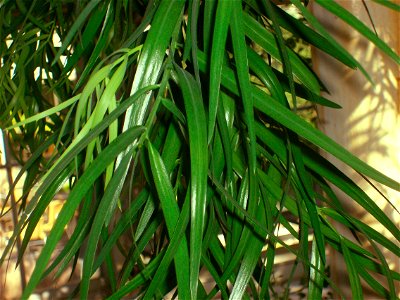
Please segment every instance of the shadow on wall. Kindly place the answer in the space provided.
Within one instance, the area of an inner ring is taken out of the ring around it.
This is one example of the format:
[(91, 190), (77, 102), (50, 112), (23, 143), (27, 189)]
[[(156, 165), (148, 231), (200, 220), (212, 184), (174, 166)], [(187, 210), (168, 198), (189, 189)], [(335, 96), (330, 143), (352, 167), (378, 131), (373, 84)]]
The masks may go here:
[[(399, 65), (385, 55), (374, 45), (361, 36), (341, 20), (330, 15), (315, 4), (313, 10), (315, 15), (334, 37), (357, 59), (370, 75), (374, 84), (370, 83), (359, 70), (352, 70), (345, 67), (331, 58), (316, 51), (313, 54), (313, 64), (316, 71), (329, 90), (330, 94), (325, 96), (341, 105), (343, 109), (337, 110), (325, 108), (319, 110), (320, 128), (333, 139), (364, 161), (368, 163), (386, 175), (399, 181), (400, 177), (400, 99), (399, 84), (400, 72)], [(398, 53), (400, 49), (400, 40), (398, 34), (400, 26), (400, 17), (397, 13), (370, 1), (365, 1), (379, 36), (393, 48)], [(400, 226), (400, 216), (382, 196), (367, 182), (361, 176), (328, 155), (328, 158), (351, 178)], [(375, 219), (353, 201), (349, 200), (344, 194), (337, 192), (347, 210), (390, 238), (391, 235), (375, 224)], [(361, 1), (357, 0), (338, 1), (340, 5), (358, 16), (361, 21), (368, 25), (373, 29), (366, 10)], [(400, 193), (385, 187), (379, 185), (375, 186), (386, 196), (395, 207), (400, 207)], [(400, 272), (400, 265), (396, 258), (386, 249), (382, 249), (383, 254), (392, 262), (391, 266)], [(340, 274), (336, 274), (337, 278), (341, 278)]]

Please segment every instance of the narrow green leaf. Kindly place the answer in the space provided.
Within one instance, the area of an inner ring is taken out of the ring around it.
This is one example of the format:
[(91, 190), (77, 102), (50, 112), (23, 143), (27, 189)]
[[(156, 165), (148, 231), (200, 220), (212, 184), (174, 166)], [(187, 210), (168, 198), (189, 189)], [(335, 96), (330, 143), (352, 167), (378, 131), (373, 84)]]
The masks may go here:
[(274, 260), (276, 251), (274, 246), (270, 243), (267, 249), (265, 257), (266, 263), (262, 280), (261, 285), (260, 298), (263, 299), (269, 299), (269, 288), (271, 281), (271, 275), (273, 271), (274, 265)]
[[(230, 232), (231, 236), (232, 246), (232, 251), (236, 251), (241, 237), (243, 228), (245, 225), (245, 220), (241, 217), (239, 212), (235, 212), (233, 208), (233, 218)], [(244, 209), (246, 209), (248, 205), (249, 199), (249, 175), (247, 171), (246, 171), (240, 185), (239, 191), (237, 199), (238, 204)]]
[(195, 77), (197, 82), (200, 87), (200, 91), (201, 89), (201, 82), (198, 63), (197, 59), (198, 43), (198, 36), (197, 32), (198, 26), (198, 21), (200, 9), (200, 1), (190, 1), (191, 10), (190, 13), (190, 33), (191, 43), (192, 57), (194, 69)]
[[(383, 267), (373, 259), (366, 257), (363, 255), (357, 255), (353, 258), (357, 261), (358, 265), (360, 265), (369, 270), (375, 272), (379, 274), (383, 274), (383, 270), (382, 272)], [(400, 281), (400, 273), (397, 272), (392, 270), (391, 273), (394, 280)]]
[[(98, 269), (104, 260), (108, 253), (110, 253), (112, 249), (116, 243), (118, 239), (124, 232), (130, 228), (129, 225), (132, 225), (132, 223), (135, 219), (137, 215), (145, 204), (149, 196), (149, 193), (147, 189), (144, 189), (134, 201), (130, 205), (129, 209), (123, 213), (118, 221), (115, 226), (113, 230), (104, 244), (95, 260), (92, 270), (92, 274)], [(143, 246), (147, 245), (147, 241)], [(155, 233), (153, 232), (151, 235)]]
[[(180, 17), (185, 1), (162, 1), (158, 6), (145, 42), (142, 49), (131, 91), (131, 95), (135, 94), (138, 90), (146, 86), (155, 84), (158, 80), (160, 71), (164, 60), (165, 53), (169, 45), (172, 34), (176, 26), (181, 21)], [(139, 99), (138, 104), (128, 109), (126, 116), (126, 120), (123, 130), (125, 130), (131, 126), (143, 125), (146, 114), (148, 110), (151, 95), (145, 95)]]
[(353, 258), (351, 253), (343, 241), (341, 244), (341, 246), (346, 265), (349, 276), (351, 289), (352, 291), (352, 298), (355, 299), (364, 299), (360, 280), (357, 269), (356, 263)]
[[(253, 245), (245, 251), (232, 291), (229, 299), (240, 299), (244, 296), (245, 290), (253, 273), (255, 267), (260, 258), (260, 254), (263, 247), (265, 243), (265, 236), (261, 235), (258, 232), (254, 231), (250, 237), (248, 241), (248, 245)], [(266, 222), (265, 208), (263, 205), (264, 202), (261, 201), (256, 214), (255, 218), (263, 224), (267, 223)]]
[[(79, 140), (79, 137), (88, 130), (94, 127), (102, 121), (106, 112), (110, 107), (115, 106), (115, 94), (124, 78), (127, 65), (127, 57), (125, 57), (121, 65), (117, 68), (109, 81), (106, 86), (89, 119), (75, 140)], [(92, 160), (93, 149), (94, 149), (96, 140), (93, 140), (88, 146), (86, 150), (85, 165), (85, 169)], [(117, 123), (113, 121), (108, 127), (109, 133), (109, 140), (112, 141), (116, 134), (116, 129)], [(114, 135), (111, 133), (114, 128)]]
[(375, 2), (379, 3), (379, 4), (387, 6), (387, 7), (396, 11), (400, 12), (400, 5), (395, 2), (396, 1), (386, 0), (372, 0)]
[[(233, 41), (234, 56), (236, 65), (239, 84), (245, 115), (249, 141), (250, 146), (248, 151), (248, 155), (250, 171), (250, 201), (253, 201), (253, 197), (255, 196), (254, 189), (256, 185), (256, 181), (253, 180), (256, 168), (256, 147), (255, 149), (256, 142), (254, 128), (253, 94), (252, 94), (250, 80), (246, 44), (244, 30), (243, 14), (241, 4), (240, 2), (236, 1), (233, 4), (233, 11), (231, 25), (231, 30), (234, 37)], [(221, 63), (221, 72), (222, 70), (222, 61)]]
[[(400, 240), (400, 232), (398, 228), (388, 217), (385, 213), (381, 211), (374, 201), (349, 178), (340, 171), (318, 153), (307, 148), (303, 148), (302, 154), (304, 158), (304, 161), (307, 167), (323, 176), (335, 185), (339, 187), (348, 195), (363, 207), (389, 230), (397, 240)], [(284, 141), (277, 134), (269, 130), (264, 126), (257, 123), (256, 126), (257, 137), (259, 138), (278, 155), (280, 159), (286, 162), (286, 149)]]
[(217, 270), (217, 267), (219, 266), (214, 266), (210, 259), (204, 255), (202, 257), (202, 261), (203, 261), (205, 266), (210, 273), (212, 277), (215, 281), (221, 292), (222, 299), (228, 299), (228, 295), (226, 291), (226, 287), (223, 282), (222, 282)]
[(254, 50), (247, 46), (247, 53), (249, 60), (249, 65), (252, 71), (255, 73), (268, 89), (271, 94), (276, 100), (283, 105), (287, 105), (287, 100), (285, 96), (284, 91), (281, 84), (272, 69), (272, 67), (267, 64)]
[[(171, 173), (176, 163), (182, 144), (175, 125), (172, 123), (168, 130), (168, 132), (164, 142), (164, 149), (162, 154), (162, 158), (165, 164), (167, 171)], [(146, 203), (146, 205), (143, 211), (136, 230), (135, 235), (135, 242), (140, 237), (152, 215), (155, 209), (155, 203), (150, 194), (150, 197)]]
[(87, 63), (74, 88), (74, 91), (78, 90), (82, 85), (90, 74), (97, 60), (99, 59), (101, 51), (103, 50), (106, 45), (106, 43), (109, 38), (109, 34), (112, 27), (114, 19), (113, 6), (109, 4), (105, 20), (101, 31), (99, 40), (97, 42)]
[(63, 185), (72, 173), (73, 169), (73, 165), (69, 165), (55, 178), (53, 178), (53, 183), (51, 187), (43, 194), (38, 204), (27, 220), (28, 225), (27, 225), (25, 233), (18, 255), (18, 262), (20, 262), (35, 229), (39, 221), (42, 217), (45, 211), (49, 204), (53, 199), (55, 195)]
[[(171, 237), (177, 224), (180, 211), (175, 198), (175, 194), (169, 178), (168, 173), (160, 155), (149, 141), (148, 147), (151, 169), (154, 180), (167, 226), (168, 232)], [(189, 256), (187, 242), (184, 235), (175, 255), (175, 271), (177, 276), (179, 297), (183, 299), (190, 299), (189, 286)]]
[(228, 31), (231, 15), (232, 5), (232, 1), (218, 1), (215, 19), (219, 21), (214, 26), (210, 63), (209, 106), (208, 131), (208, 143), (210, 143), (213, 136), (216, 121), (217, 111), (219, 103), (219, 98), (222, 67), (224, 59), (226, 42)]
[(207, 0), (209, 1), (205, 1), (204, 5), (203, 28), (203, 51), (208, 54), (210, 53), (210, 44), (212, 41), (212, 27), (215, 21), (215, 17), (216, 9), (218, 2), (215, 0)]
[(91, 222), (90, 221), (83, 224), (83, 226), (76, 227), (76, 228), (70, 238), (56, 258), (52, 262), (48, 268), (45, 271), (42, 276), (44, 278), (47, 276), (60, 264), (54, 277), (56, 278), (60, 276), (65, 270), (68, 266), (72, 258), (76, 255), (84, 240), (89, 231)]
[(31, 155), (29, 159), (25, 163), (22, 167), (13, 181), (13, 185), (11, 186), (9, 191), (4, 201), (3, 205), (1, 209), (1, 216), (4, 212), (4, 209), (10, 198), (12, 193), (17, 185), (17, 184), (21, 179), (25, 173), (43, 154), (50, 146), (56, 142), (57, 138), (61, 138), (65, 136), (65, 130), (63, 134), (58, 131), (56, 131), (48, 137), (45, 142), (42, 143)]
[(396, 255), (400, 257), (400, 248), (387, 238), (377, 231), (369, 226), (358, 219), (350, 216), (343, 212), (339, 212), (330, 208), (320, 208), (320, 211), (324, 214), (343, 224), (348, 228), (352, 228), (356, 230), (360, 230), (374, 240)]
[[(175, 255), (182, 240), (183, 239), (185, 230), (190, 219), (190, 208), (191, 204), (189, 200), (190, 192), (188, 189), (185, 199), (178, 221), (171, 236), (170, 244), (167, 249), (161, 261), (157, 267), (157, 270), (153, 277), (144, 297), (144, 299), (150, 299), (154, 294), (155, 290), (157, 290), (160, 283), (164, 281), (168, 274), (167, 269)], [(198, 275), (196, 278), (196, 282), (198, 282)]]
[(308, 291), (307, 299), (312, 300), (318, 299), (322, 299), (322, 296), (324, 279), (321, 275), (324, 271), (324, 264), (321, 258), (315, 239), (314, 239), (312, 244), (311, 255), (311, 262), (310, 275)]
[(274, 30), (275, 36), (277, 43), (278, 49), (281, 57), (283, 70), (284, 73), (288, 79), (289, 84), (289, 88), (292, 98), (293, 105), (294, 107), (294, 111), (297, 111), (297, 100), (295, 91), (293, 70), (291, 61), (289, 58), (289, 52), (287, 47), (286, 47), (282, 32), (282, 31), (279, 25), (278, 16), (275, 10), (275, 8), (270, 1), (263, 1), (262, 3), (266, 11), (269, 15), (272, 22), (272, 26)]
[[(349, 66), (353, 68), (358, 67), (367, 79), (372, 82), (370, 76), (361, 64), (345, 49), (332, 37), (317, 19), (313, 16), (299, 0), (290, 0), (302, 13), (302, 14), (310, 24), (313, 27), (317, 30), (323, 35), (324, 39), (319, 42), (320, 49), (338, 59)], [(296, 27), (302, 28), (304, 25), (304, 28), (309, 28), (300, 22), (302, 21), (294, 20)], [(314, 38), (310, 42), (318, 41), (321, 39)]]
[(337, 3), (331, 0), (316, 0), (316, 4), (317, 3), (324, 8), (343, 20), (373, 43), (380, 49), (390, 57), (398, 64), (400, 64), (400, 56), (395, 52), (370, 29), (352, 14)]
[(278, 105), (274, 105), (273, 101), (266, 101), (267, 95), (258, 89), (253, 91), (255, 95), (254, 102), (256, 108), (262, 111), (275, 120), (299, 135), (336, 157), (357, 171), (393, 189), (400, 191), (400, 183), (399, 183), (383, 174), (365, 163), (325, 135), (320, 131), (314, 128), (304, 120), (289, 110)]
[(37, 121), (44, 118), (49, 116), (62, 110), (73, 104), (79, 99), (81, 94), (79, 94), (75, 96), (64, 102), (63, 102), (58, 105), (40, 113), (34, 115), (34, 116), (27, 118), (24, 120), (14, 124), (4, 129), (8, 130), (25, 125), (32, 122)]
[(314, 238), (316, 242), (322, 261), (324, 262), (326, 261), (324, 237), (321, 231), (321, 222), (317, 211), (317, 207), (313, 183), (310, 174), (306, 170), (303, 159), (303, 156), (300, 147), (296, 144), (292, 145), (293, 160), (296, 167), (296, 171), (298, 176), (298, 180), (299, 184), (297, 186), (301, 195), (302, 196), (298, 198), (302, 198), (309, 215), (312, 227), (314, 231)]
[[(75, 118), (74, 128), (75, 132), (75, 136), (77, 136), (80, 128), (81, 118), (85, 115), (86, 107), (88, 104), (89, 99), (93, 92), (99, 84), (101, 82), (106, 79), (112, 69), (112, 65), (106, 65), (100, 69), (95, 72), (90, 78), (88, 82), (85, 86), (82, 92), (76, 109)], [(87, 131), (91, 125), (87, 125)], [(83, 131), (84, 129), (80, 130)]]
[(390, 299), (389, 294), (389, 293), (386, 288), (383, 287), (381, 283), (380, 283), (372, 276), (361, 266), (358, 270), (360, 275), (371, 287), (375, 292), (381, 296), (386, 299)]
[(146, 281), (153, 277), (153, 276), (160, 264), (164, 256), (165, 252), (166, 251), (161, 251), (141, 272), (125, 285), (117, 290), (114, 294), (107, 298), (107, 300), (118, 300), (120, 299), (127, 294), (143, 285)]
[(131, 247), (130, 251), (126, 257), (129, 258), (125, 262), (123, 267), (120, 273), (120, 286), (124, 286), (129, 278), (131, 277), (131, 274), (136, 264), (140, 264), (139, 260), (141, 254), (154, 236), (162, 221), (160, 217), (155, 217), (154, 219), (149, 221), (146, 225), (146, 227), (140, 236)]
[[(121, 179), (125, 172), (124, 168), (119, 167), (115, 171), (112, 178), (108, 184), (103, 196), (100, 201), (100, 203), (94, 216), (93, 224), (92, 224), (88, 239), (88, 245), (84, 257), (81, 282), (80, 287), (80, 293), (81, 297), (86, 298), (88, 297), (90, 279), (94, 271), (93, 266), (97, 246), (99, 242), (101, 234), (105, 225), (107, 225), (115, 208), (117, 201), (119, 198), (119, 190), (118, 188), (121, 184)], [(127, 156), (120, 164), (120, 166), (128, 163), (129, 158)], [(131, 150), (133, 154), (135, 147), (132, 147)], [(107, 147), (102, 151), (107, 151)]]
[[(276, 59), (282, 62), (282, 59), (273, 34), (265, 29), (263, 26), (247, 14), (243, 12), (243, 17), (245, 25), (245, 32), (248, 37), (262, 47), (268, 53)], [(291, 63), (293, 70), (293, 74), (310, 90), (317, 94), (319, 93), (320, 89), (320, 85), (317, 79), (313, 73), (309, 69), (292, 50), (287, 49), (289, 59)]]
[(190, 269), (190, 285), (191, 299), (197, 299), (197, 293), (198, 279), (200, 268), (201, 252), (203, 235), (206, 200), (208, 160), (207, 137), (207, 132), (205, 128), (206, 120), (203, 102), (199, 88), (193, 77), (187, 72), (176, 66), (175, 67), (183, 95), (187, 119), (189, 136), (191, 184), (190, 245), (190, 256), (191, 260)]
[[(255, 107), (281, 124), (317, 146), (323, 149), (344, 162), (357, 171), (395, 190), (400, 191), (400, 183), (388, 177), (365, 163), (328, 137), (288, 109), (280, 105), (276, 105), (276, 101), (270, 96), (256, 87), (252, 87), (253, 98)], [(226, 67), (223, 67), (222, 78), (222, 85), (235, 94), (239, 94), (233, 72)], [(204, 54), (199, 51), (199, 63), (200, 69), (204, 71), (205, 65), (205, 59)]]
[(382, 270), (384, 272), (382, 272), (385, 277), (389, 287), (389, 298), (394, 299), (396, 298), (396, 293), (397, 295), (395, 284), (392, 276), (391, 271), (385, 256), (383, 254), (374, 241), (367, 236), (367, 238), (375, 251), (378, 257), (381, 262)]
[(64, 227), (71, 219), (82, 198), (91, 186), (91, 185), (104, 170), (108, 164), (112, 162), (120, 152), (124, 150), (131, 143), (133, 139), (138, 137), (144, 130), (142, 127), (135, 127), (125, 133), (120, 135), (117, 139), (101, 152), (93, 163), (82, 176), (77, 184), (71, 192), (67, 200), (59, 214), (55, 223), (41, 252), (34, 270), (21, 298), (23, 299), (27, 299), (33, 291), (41, 279), (43, 273), (52, 254), (64, 231)]
[(77, 33), (77, 32), (86, 20), (90, 14), (100, 2), (100, 0), (92, 0), (94, 1), (90, 1), (88, 5), (84, 8), (76, 20), (73, 24), (70, 30), (64, 40), (61, 47), (60, 48), (56, 54), (52, 64), (53, 65), (58, 61), (60, 57), (68, 47), (71, 43), (71, 42), (75, 37)]
[(184, 124), (186, 122), (185, 118), (183, 114), (175, 104), (169, 99), (162, 98), (161, 102), (164, 106), (167, 109), (181, 122)]
[(66, 65), (63, 69), (62, 75), (66, 75), (70, 70), (74, 68), (84, 53), (91, 49), (89, 47), (93, 41), (99, 28), (100, 28), (102, 22), (107, 11), (107, 7), (106, 2), (103, 1), (100, 6), (95, 9), (89, 19), (84, 31), (82, 35), (81, 41), (74, 50), (71, 56), (68, 57)]

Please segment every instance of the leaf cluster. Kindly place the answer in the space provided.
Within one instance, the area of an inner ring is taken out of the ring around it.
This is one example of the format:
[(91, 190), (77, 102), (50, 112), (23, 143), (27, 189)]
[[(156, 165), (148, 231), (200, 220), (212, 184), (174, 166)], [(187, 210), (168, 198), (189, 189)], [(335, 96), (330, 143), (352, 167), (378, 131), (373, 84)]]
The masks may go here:
[[(391, 270), (381, 250), (382, 246), (399, 258), (400, 230), (382, 210), (361, 188), (321, 155), (321, 151), (330, 153), (359, 173), (391, 188), (400, 190), (399, 183), (373, 169), (315, 128), (297, 114), (297, 98), (332, 108), (341, 108), (319, 94), (326, 89), (306, 62), (289, 47), (284, 31), (333, 57), (350, 68), (359, 68), (368, 76), (357, 61), (330, 36), (300, 0), (289, 1), (301, 12), (304, 20), (294, 18), (273, 1), (182, 1), (128, 1), (124, 0), (88, 1), (19, 1), (2, 1), (0, 5), (1, 64), (0, 79), (1, 125), (20, 149), (15, 154), (24, 165), (21, 173), (26, 172), (25, 195), (20, 207), (20, 219), (0, 261), (4, 262), (21, 231), (25, 230), (19, 260), (23, 256), (38, 221), (57, 192), (69, 181), (71, 191), (46, 241), (22, 298), (26, 299), (44, 277), (55, 273), (57, 277), (71, 264), (75, 267), (78, 257), (83, 258), (82, 279), (75, 292), (82, 298), (88, 298), (91, 276), (103, 265), (110, 289), (109, 300), (126, 297), (161, 298), (169, 293), (182, 299), (210, 299), (216, 296), (226, 299), (277, 297), (272, 282), (279, 248), (295, 256), (284, 297), (288, 297), (292, 276), (298, 268), (303, 270), (309, 300), (321, 298), (324, 285), (328, 284), (341, 296), (340, 291), (325, 272), (327, 268), (326, 248), (344, 255), (354, 299), (362, 298), (361, 277), (379, 296), (394, 299), (400, 274)], [(332, 0), (315, 0), (317, 4), (343, 19), (398, 63), (400, 57), (366, 26)], [(332, 187), (340, 189), (391, 233), (388, 239), (344, 209)], [(66, 227), (77, 212), (78, 218), (72, 235), (59, 254), (51, 259)], [(200, 279), (206, 272), (216, 284), (209, 290)], [(353, 240), (336, 229), (340, 223), (354, 236)], [(123, 257), (122, 265), (113, 258), (112, 251), (118, 251)], [(394, 2), (384, 1), (388, 8), (400, 10)], [(289, 244), (281, 231), (286, 231), (295, 243)], [(376, 280), (376, 274), (384, 275), (386, 284)], [(50, 156), (42, 154), (51, 146), (54, 150)]]

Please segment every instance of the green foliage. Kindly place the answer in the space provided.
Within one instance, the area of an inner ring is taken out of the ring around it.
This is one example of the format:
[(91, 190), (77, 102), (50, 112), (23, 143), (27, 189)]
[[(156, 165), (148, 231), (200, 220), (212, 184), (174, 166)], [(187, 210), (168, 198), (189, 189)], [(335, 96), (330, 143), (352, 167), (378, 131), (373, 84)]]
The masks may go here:
[[(56, 269), (58, 275), (80, 255), (84, 258), (82, 278), (79, 288), (80, 298), (87, 298), (92, 274), (104, 264), (111, 292), (110, 299), (118, 299), (127, 295), (158, 299), (177, 288), (176, 295), (183, 299), (210, 299), (218, 293), (223, 299), (268, 298), (275, 294), (272, 280), (278, 244), (296, 256), (292, 271), (302, 265), (310, 299), (322, 298), (323, 285), (337, 286), (325, 273), (327, 267), (325, 250), (328, 245), (344, 257), (354, 299), (363, 297), (361, 278), (382, 297), (393, 298), (400, 274), (390, 269), (378, 245), (400, 257), (400, 250), (393, 241), (400, 241), (400, 230), (365, 192), (321, 155), (318, 150), (329, 152), (359, 173), (391, 188), (400, 190), (399, 183), (378, 172), (344, 149), (298, 115), (296, 111), (297, 98), (334, 108), (340, 106), (318, 95), (324, 88), (307, 63), (289, 46), (294, 40), (303, 41), (321, 50), (352, 69), (362, 66), (331, 37), (308, 11), (305, 2), (292, 0), (304, 19), (297, 20), (271, 1), (152, 1), (22, 1), (3, 1), (0, 5), (1, 64), (0, 75), (0, 124), (17, 147), (15, 154), (28, 174), (25, 180), (20, 219), (0, 261), (4, 263), (19, 233), (26, 227), (20, 260), (39, 219), (55, 194), (69, 181), (71, 191), (44, 246), (23, 296), (28, 298), (42, 278)], [(332, 0), (317, 0), (318, 4), (344, 20), (369, 39), (398, 64), (399, 56), (357, 19)], [(384, 237), (342, 207), (331, 186), (336, 186), (361, 206), (392, 234), (391, 239)], [(58, 256), (50, 260), (66, 226), (77, 211), (79, 216), (72, 236)], [(286, 244), (277, 234), (277, 228), (285, 228), (300, 245), (296, 247)], [(199, 279), (201, 269), (214, 279), (215, 285), (209, 292)], [(357, 239), (350, 240), (337, 231), (332, 220), (351, 230)], [(122, 270), (110, 254), (122, 248)], [(41, 155), (51, 145), (55, 145), (51, 157)], [(375, 280), (377, 273), (385, 276), (387, 285)], [(377, 1), (393, 9), (399, 9), (393, 2)], [(372, 250), (360, 245), (359, 240), (367, 240)], [(128, 235), (131, 243), (121, 242)], [(148, 251), (150, 243), (158, 246)]]

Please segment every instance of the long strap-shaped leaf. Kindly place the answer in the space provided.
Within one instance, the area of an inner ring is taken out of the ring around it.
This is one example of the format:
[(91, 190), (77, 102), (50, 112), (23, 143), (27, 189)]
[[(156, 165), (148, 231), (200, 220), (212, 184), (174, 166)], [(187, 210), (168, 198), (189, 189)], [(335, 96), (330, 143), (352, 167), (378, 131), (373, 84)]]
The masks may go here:
[(195, 300), (197, 297), (197, 292), (201, 255), (202, 244), (205, 213), (207, 182), (208, 159), (207, 138), (207, 132), (205, 128), (206, 120), (203, 102), (199, 88), (194, 78), (187, 72), (176, 66), (175, 69), (178, 76), (179, 84), (182, 90), (188, 126), (190, 155), (191, 183), (191, 196), (190, 241), (190, 257), (191, 261), (190, 268), (190, 285), (191, 299)]
[[(241, 3), (236, 0), (233, 5), (233, 12), (231, 20), (231, 30), (233, 38), (233, 44), (234, 54), (241, 97), (242, 98), (248, 134), (248, 139), (247, 154), (249, 165), (249, 178), (248, 203), (247, 207), (248, 213), (252, 216), (256, 214), (258, 195), (258, 186), (256, 172), (256, 140), (254, 126), (254, 121), (253, 98), (250, 81), (247, 53), (244, 30), (244, 24)], [(245, 255), (240, 270), (245, 270), (244, 274), (240, 271), (233, 290), (239, 290), (238, 294), (231, 294), (241, 297), (240, 293), (244, 291), (244, 287), (248, 281), (255, 265), (248, 261), (254, 262), (254, 255), (249, 258), (249, 255)], [(239, 244), (238, 249), (242, 249), (246, 245), (248, 241), (252, 241), (254, 237), (252, 231), (246, 226), (243, 231)]]
[(383, 174), (367, 164), (352, 154), (320, 131), (314, 128), (304, 120), (287, 109), (277, 105), (270, 101), (265, 101), (265, 94), (260, 90), (254, 92), (256, 93), (255, 102), (255, 107), (261, 110), (275, 120), (304, 138), (341, 160), (357, 171), (400, 192), (400, 183), (399, 183)]
[(38, 202), (43, 193), (47, 191), (54, 184), (53, 179), (59, 175), (74, 159), (78, 153), (79, 153), (95, 138), (117, 118), (144, 93), (145, 93), (159, 87), (155, 85), (153, 86), (145, 87), (121, 103), (119, 107), (103, 119), (103, 121), (94, 128), (77, 143), (72, 143), (68, 149), (61, 156), (46, 174), (45, 178), (42, 178), (43, 182), (39, 187), (27, 206), (23, 215), (21, 216), (13, 234), (0, 258), (0, 264), (4, 260), (7, 254), (10, 250), (17, 236), (20, 232), (28, 216), (38, 204)]
[(63, 42), (52, 63), (53, 66), (61, 56), (63, 53), (71, 43), (71, 42), (76, 35), (76, 34), (79, 29), (83, 24), (93, 10), (100, 2), (100, 0), (93, 0), (83, 9), (81, 13), (77, 19), (73, 24), (71, 28)]
[[(99, 242), (100, 236), (105, 224), (107, 225), (107, 221), (110, 217), (115, 208), (117, 201), (119, 198), (119, 192), (117, 187), (121, 185), (121, 180), (126, 170), (120, 167), (115, 170), (113, 176), (108, 184), (106, 189), (95, 214), (93, 222), (88, 239), (88, 244), (84, 258), (82, 272), (82, 278), (80, 288), (80, 294), (82, 298), (87, 298), (88, 296), (90, 280), (92, 273), (93, 265), (97, 246)], [(125, 162), (123, 161), (120, 165), (128, 165), (127, 161), (130, 157), (124, 157)]]
[[(395, 190), (400, 191), (400, 183), (383, 174), (367, 164), (354, 155), (317, 129), (311, 126), (311, 125), (288, 109), (280, 105), (277, 105), (275, 100), (258, 88), (254, 87), (252, 89), (254, 96), (254, 104), (255, 108), (259, 109), (279, 123), (296, 133), (302, 137), (336, 157), (357, 171)], [(222, 74), (222, 85), (237, 95), (239, 94), (235, 77), (231, 69), (224, 66)], [(199, 51), (199, 64), (200, 70), (205, 71), (205, 63), (206, 59), (203, 53)]]
[[(248, 244), (252, 246), (245, 253), (236, 279), (235, 284), (232, 290), (232, 294), (230, 295), (230, 299), (240, 299), (242, 298), (246, 288), (256, 266), (256, 264), (259, 260), (261, 251), (265, 243), (265, 238), (260, 233), (259, 237), (254, 230), (253, 233), (248, 240)], [(261, 200), (255, 216), (262, 224), (266, 224), (266, 215), (265, 213), (266, 209), (264, 206)], [(254, 202), (258, 199), (253, 199)]]
[(154, 291), (160, 288), (160, 283), (166, 282), (167, 274), (168, 266), (169, 266), (177, 251), (180, 245), (188, 224), (190, 217), (190, 204), (189, 202), (190, 192), (188, 189), (181, 211), (178, 221), (171, 237), (170, 243), (160, 263), (157, 267), (157, 271), (151, 279), (152, 279), (144, 297), (145, 300), (149, 299), (153, 299)]
[(106, 299), (109, 300), (117, 300), (122, 299), (122, 297), (134, 290), (142, 286), (148, 279), (153, 277), (156, 271), (160, 265), (164, 256), (166, 251), (162, 250), (141, 272), (125, 285), (117, 290), (116, 292)]
[(216, 15), (216, 20), (218, 20), (218, 24), (215, 24), (212, 44), (210, 64), (210, 78), (209, 109), (208, 132), (208, 141), (209, 143), (214, 135), (213, 132), (215, 126), (219, 99), (222, 68), (224, 59), (226, 42), (232, 8), (232, 1), (219, 1), (217, 6)]
[[(155, 15), (150, 29), (141, 53), (140, 59), (137, 68), (135, 77), (132, 86), (131, 95), (141, 88), (148, 85), (155, 84), (160, 75), (159, 73), (161, 69), (167, 48), (169, 45), (171, 37), (177, 23), (181, 21), (180, 16), (185, 1), (180, 0), (178, 1), (161, 1)], [(145, 95), (140, 99), (138, 104), (132, 107), (127, 111), (126, 118), (127, 121), (124, 125), (124, 131), (131, 126), (143, 125), (151, 95)]]
[(348, 275), (349, 273), (350, 284), (352, 292), (352, 298), (355, 299), (363, 299), (363, 294), (361, 284), (357, 270), (356, 265), (354, 261), (351, 253), (345, 244), (342, 241), (341, 246), (345, 262), (347, 267)]
[[(313, 241), (311, 252), (311, 259), (310, 263), (315, 267), (310, 267), (310, 275), (309, 288), (308, 299), (311, 300), (318, 299), (322, 299), (322, 295), (324, 278), (320, 274), (324, 272), (324, 264), (319, 253), (315, 239)], [(315, 271), (317, 270), (321, 271), (319, 272)]]
[[(282, 60), (274, 35), (253, 18), (248, 15), (247, 13), (243, 13), (243, 18), (246, 25), (245, 32), (248, 37), (259, 45), (268, 53), (277, 60), (282, 61)], [(286, 50), (292, 67), (293, 73), (304, 85), (313, 92), (318, 94), (320, 91), (320, 85), (316, 77), (309, 69), (293, 51), (287, 48)]]
[(86, 80), (98, 60), (100, 56), (101, 51), (106, 47), (107, 41), (110, 37), (109, 36), (110, 31), (114, 23), (114, 6), (110, 3), (109, 3), (106, 14), (102, 29), (99, 35), (99, 38), (95, 46), (89, 59), (85, 65), (85, 67), (80, 76), (74, 88), (74, 92), (77, 91)]
[(400, 12), (400, 5), (394, 2), (397, 0), (391, 1), (393, 0), (373, 0), (373, 1), (382, 5), (384, 5), (398, 12)]
[[(168, 232), (170, 236), (173, 235), (175, 227), (177, 224), (180, 213), (173, 188), (169, 178), (167, 170), (160, 155), (153, 145), (149, 142), (148, 147), (151, 169), (154, 180), (161, 204)], [(187, 242), (184, 235), (180, 244), (177, 250), (175, 258), (175, 270), (177, 277), (179, 298), (183, 299), (187, 299), (190, 297), (189, 290), (189, 260)]]
[(101, 5), (99, 5), (98, 9), (95, 9), (89, 19), (81, 38), (80, 42), (74, 50), (73, 54), (68, 58), (67, 63), (62, 71), (62, 75), (65, 76), (71, 69), (75, 67), (77, 63), (82, 56), (85, 51), (88, 51), (88, 49), (91, 45), (96, 37), (98, 29), (100, 28), (102, 22), (107, 11), (107, 6), (108, 6), (106, 1), (102, 1)]
[[(308, 10), (306, 8), (300, 0), (290, 0), (302, 13), (304, 17), (310, 24), (313, 27), (321, 33), (325, 39), (322, 44), (326, 46), (320, 48), (326, 53), (328, 53), (337, 58), (342, 62), (353, 68), (358, 67), (367, 79), (371, 81), (370, 76), (361, 64), (330, 35), (327, 31), (312, 13)], [(296, 24), (299, 24), (299, 27), (303, 26), (309, 28), (300, 22), (302, 21), (296, 20)], [(320, 39), (316, 38), (314, 40), (318, 41)]]
[(119, 136), (116, 140), (103, 150), (82, 176), (77, 184), (71, 192), (61, 211), (60, 212), (36, 263), (35, 268), (21, 298), (26, 300), (39, 282), (52, 254), (64, 231), (65, 225), (69, 222), (82, 199), (90, 188), (93, 183), (109, 164), (116, 158), (118, 154), (125, 150), (128, 145), (144, 131), (144, 127), (134, 127)]
[(34, 115), (34, 116), (25, 119), (6, 128), (4, 129), (8, 130), (27, 124), (44, 118), (62, 110), (73, 104), (80, 98), (81, 94), (79, 94), (56, 106), (44, 111)]
[[(364, 193), (365, 192), (324, 158), (313, 151), (309, 151), (303, 149), (302, 154), (304, 157), (304, 162), (307, 167), (308, 168), (324, 177), (329, 181), (338, 187), (363, 207), (367, 211), (372, 215), (391, 232), (396, 239), (400, 241), (400, 231), (385, 213), (381, 211), (376, 203)], [(271, 148), (273, 152), (279, 156), (279, 158), (285, 162), (286, 156), (286, 148), (284, 142), (277, 136), (262, 125), (258, 124), (256, 125), (257, 132), (257, 136)]]
[(373, 43), (380, 49), (394, 60), (398, 64), (400, 64), (400, 56), (397, 54), (383, 41), (371, 30), (364, 24), (359, 20), (352, 14), (334, 1), (330, 0), (315, 0), (318, 4), (332, 13), (336, 16), (340, 18), (368, 39)]

